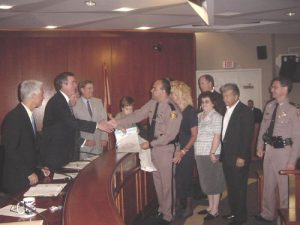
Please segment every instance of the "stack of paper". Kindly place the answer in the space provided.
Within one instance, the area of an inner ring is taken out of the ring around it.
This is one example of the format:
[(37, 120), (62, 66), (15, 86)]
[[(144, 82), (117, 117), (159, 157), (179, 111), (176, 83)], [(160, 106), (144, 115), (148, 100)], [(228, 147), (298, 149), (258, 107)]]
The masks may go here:
[[(157, 171), (157, 170), (153, 164), (152, 162), (151, 155), (151, 149), (147, 149), (145, 150), (141, 150), (141, 152), (139, 154), (140, 163), (141, 167), (141, 170), (148, 172), (150, 172)], [(147, 142), (148, 141), (140, 137), (139, 138), (139, 143), (141, 144), (145, 142)]]
[(30, 188), (27, 192), (24, 193), (24, 197), (31, 196), (33, 197), (38, 196), (53, 197), (58, 196), (58, 195), (66, 185), (66, 183), (62, 183), (64, 184), (39, 184), (35, 186), (31, 187)]
[(115, 133), (116, 140), (117, 152), (128, 152), (126, 153), (133, 152), (139, 152), (141, 151), (139, 143), (137, 128), (135, 127), (130, 128), (126, 129), (126, 132), (124, 132), (120, 130), (116, 130)]
[(63, 168), (68, 169), (80, 170), (82, 169), (90, 163), (90, 161), (77, 161), (75, 162), (71, 162), (64, 166)]

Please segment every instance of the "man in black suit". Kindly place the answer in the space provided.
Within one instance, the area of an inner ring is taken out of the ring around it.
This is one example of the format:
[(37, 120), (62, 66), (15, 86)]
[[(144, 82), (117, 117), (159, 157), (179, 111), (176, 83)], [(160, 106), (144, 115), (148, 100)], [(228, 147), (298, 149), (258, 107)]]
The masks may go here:
[(223, 166), (224, 173), (227, 185), (228, 195), (231, 214), (223, 217), (233, 221), (228, 225), (240, 225), (247, 221), (247, 203), (246, 199), (247, 195), (247, 184), (249, 169), (249, 165), (251, 157), (251, 144), (254, 126), (253, 116), (251, 110), (239, 100), (240, 93), (237, 85), (229, 83), (222, 86), (221, 90), (227, 109), (223, 119), (222, 136), (222, 146), (221, 159)]
[(254, 122), (256, 124), (260, 124), (262, 120), (263, 116), (262, 111), (259, 109), (255, 107), (254, 106), (254, 101), (251, 99), (249, 99), (248, 102), (248, 106), (251, 110), (253, 112)]
[[(5, 151), (5, 155), (3, 175), (3, 185), (4, 191), (10, 194), (14, 194), (23, 191), (30, 186), (38, 183), (37, 168), (38, 151), (37, 150), (37, 137), (36, 128), (33, 116), (34, 109), (42, 105), (43, 97), (43, 93), (42, 82), (34, 80), (28, 80), (22, 82), (19, 87), (19, 95), (21, 102), (11, 111), (5, 116), (2, 127), (2, 140)], [(44, 175), (48, 176), (50, 171), (46, 168), (43, 168)]]
[[(70, 102), (70, 97), (76, 93), (77, 84), (73, 73), (69, 72), (63, 72), (56, 76), (54, 82), (55, 88), (57, 92), (48, 102), (45, 109), (45, 113), (43, 123), (43, 142), (41, 164), (47, 166), (52, 170), (56, 170), (62, 167), (68, 163), (73, 159), (75, 152), (75, 145), (78, 141), (75, 140), (79, 131), (94, 133), (96, 128), (108, 132), (112, 132), (113, 128), (107, 121), (103, 120), (97, 123), (95, 122), (76, 119), (74, 116)], [(80, 146), (88, 146), (90, 142), (86, 141), (85, 139), (81, 139)]]
[[(225, 103), (224, 103), (222, 95), (216, 91), (215, 92), (214, 85), (214, 79), (211, 75), (207, 74), (203, 75), (198, 79), (198, 85), (201, 92), (202, 93), (206, 92), (208, 91), (213, 93), (213, 96), (216, 102), (215, 106), (215, 110), (221, 114), (223, 116), (224, 116), (226, 109)], [(202, 112), (201, 106), (201, 102), (202, 96), (201, 93), (198, 97), (198, 112)]]
[(251, 110), (253, 114), (254, 122), (254, 129), (252, 141), (251, 146), (252, 158), (254, 159), (256, 156), (256, 149), (258, 136), (261, 122), (262, 122), (263, 115), (261, 110), (255, 107), (254, 106), (254, 101), (251, 99), (249, 99), (248, 102), (248, 106)]

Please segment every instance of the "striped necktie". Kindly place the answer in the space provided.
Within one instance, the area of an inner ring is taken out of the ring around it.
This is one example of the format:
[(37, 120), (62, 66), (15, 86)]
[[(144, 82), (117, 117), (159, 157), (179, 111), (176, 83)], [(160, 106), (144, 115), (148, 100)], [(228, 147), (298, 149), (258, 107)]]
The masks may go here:
[(87, 105), (88, 111), (90, 115), (91, 119), (93, 115), (89, 101), (88, 99), (87, 101)]
[(33, 115), (32, 114), (30, 120), (31, 118), (31, 123), (33, 130), (34, 135), (36, 136), (37, 130), (35, 122)]

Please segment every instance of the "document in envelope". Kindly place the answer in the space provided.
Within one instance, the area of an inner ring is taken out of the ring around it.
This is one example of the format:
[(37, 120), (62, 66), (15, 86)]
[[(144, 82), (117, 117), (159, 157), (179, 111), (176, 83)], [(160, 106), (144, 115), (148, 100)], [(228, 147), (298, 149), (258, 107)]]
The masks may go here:
[[(139, 154), (140, 163), (141, 167), (141, 170), (148, 172), (150, 172), (157, 171), (157, 170), (153, 164), (151, 158), (151, 150), (149, 149), (145, 150), (141, 150), (141, 152)], [(140, 137), (139, 138), (139, 142), (141, 143), (146, 142), (146, 140)]]
[(126, 129), (126, 133), (120, 130), (116, 130), (115, 133), (117, 149), (117, 152), (139, 152), (141, 151), (139, 142), (137, 128), (135, 127), (130, 128)]

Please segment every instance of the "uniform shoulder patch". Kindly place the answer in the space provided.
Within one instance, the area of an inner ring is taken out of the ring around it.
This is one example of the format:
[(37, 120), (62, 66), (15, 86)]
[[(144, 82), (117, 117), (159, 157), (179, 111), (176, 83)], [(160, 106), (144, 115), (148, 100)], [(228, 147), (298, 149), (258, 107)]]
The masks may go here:
[(172, 119), (176, 119), (177, 118), (177, 114), (175, 106), (171, 103), (170, 102), (168, 103), (171, 109), (170, 118)]

